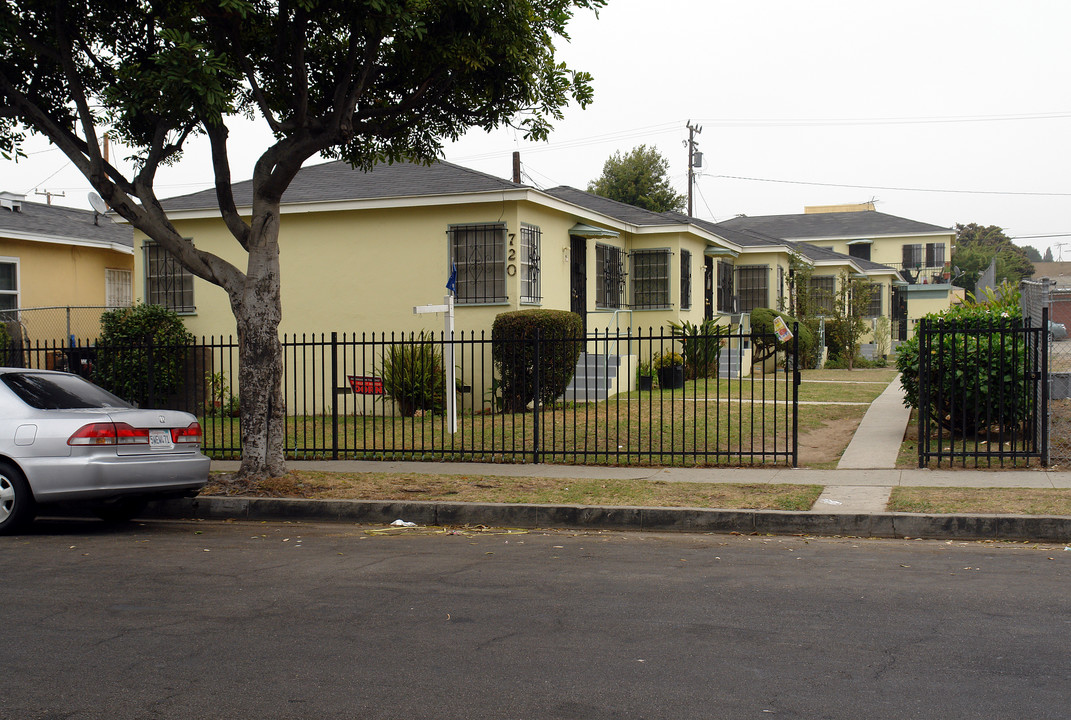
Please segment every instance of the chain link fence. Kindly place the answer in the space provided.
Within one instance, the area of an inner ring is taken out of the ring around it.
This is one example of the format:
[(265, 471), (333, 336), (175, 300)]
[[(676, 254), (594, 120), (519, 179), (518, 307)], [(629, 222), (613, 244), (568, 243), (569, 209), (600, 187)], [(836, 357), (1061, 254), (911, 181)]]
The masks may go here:
[(1071, 336), (1071, 287), (1059, 287), (1047, 278), (1021, 281), (1021, 305), (1024, 318), (1029, 318), (1033, 326), (1041, 327), (1043, 310), (1049, 308), (1049, 385), (1050, 395), (1048, 428), (1050, 465), (1060, 465), (1071, 463)]

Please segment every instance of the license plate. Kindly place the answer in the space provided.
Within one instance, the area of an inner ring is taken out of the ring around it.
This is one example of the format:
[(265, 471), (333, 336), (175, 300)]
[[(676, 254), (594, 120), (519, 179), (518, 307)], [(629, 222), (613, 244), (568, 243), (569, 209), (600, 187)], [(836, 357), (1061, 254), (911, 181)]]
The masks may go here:
[(149, 439), (150, 447), (155, 450), (173, 449), (172, 437), (169, 430), (150, 430)]

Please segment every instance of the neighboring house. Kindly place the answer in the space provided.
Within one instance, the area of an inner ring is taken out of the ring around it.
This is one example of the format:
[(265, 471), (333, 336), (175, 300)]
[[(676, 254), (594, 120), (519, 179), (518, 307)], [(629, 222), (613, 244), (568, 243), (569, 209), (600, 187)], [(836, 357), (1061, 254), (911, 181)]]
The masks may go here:
[[(283, 198), (280, 223), (283, 316), (280, 332), (290, 334), (336, 332), (408, 332), (442, 328), (436, 320), (413, 314), (413, 306), (442, 302), (451, 263), (458, 265), (456, 329), (487, 332), (498, 313), (530, 307), (572, 310), (581, 314), (589, 331), (636, 332), (677, 322), (722, 319), (760, 307), (785, 307), (789, 259), (797, 244), (770, 234), (692, 219), (678, 213), (655, 213), (564, 186), (543, 191), (444, 162), (428, 166), (407, 163), (379, 166), (369, 174), (337, 161), (301, 169)], [(135, 238), (135, 294), (140, 300), (163, 303), (186, 315), (187, 326), (198, 336), (233, 334), (234, 322), (224, 290), (193, 277), (140, 234)], [(220, 220), (213, 189), (162, 201), (173, 226), (197, 245), (244, 268), (245, 254)], [(845, 254), (799, 246), (801, 254), (832, 277), (844, 270), (890, 288), (900, 275), (888, 266)], [(252, 183), (243, 181), (234, 186), (238, 211), (249, 216)]]
[[(129, 225), (120, 225), (95, 212), (26, 201), (24, 196), (0, 191), (0, 311), (5, 322), (16, 320), (22, 323), (23, 335), (32, 342), (64, 342), (70, 334), (89, 339), (95, 338), (99, 325), (100, 307), (130, 306), (133, 298), (133, 234)], [(67, 312), (67, 308), (98, 307), (94, 312)]]
[(893, 339), (905, 339), (910, 335), (909, 319), (916, 320), (931, 312), (949, 308), (953, 295), (949, 262), (955, 235), (955, 230), (874, 211), (872, 203), (845, 210), (845, 206), (807, 208), (805, 213), (754, 217), (740, 216), (718, 224), (719, 228), (755, 232), (849, 256), (863, 263), (878, 264), (898, 271), (891, 287), (882, 289), (883, 300), (888, 303), (881, 311), (893, 320)]

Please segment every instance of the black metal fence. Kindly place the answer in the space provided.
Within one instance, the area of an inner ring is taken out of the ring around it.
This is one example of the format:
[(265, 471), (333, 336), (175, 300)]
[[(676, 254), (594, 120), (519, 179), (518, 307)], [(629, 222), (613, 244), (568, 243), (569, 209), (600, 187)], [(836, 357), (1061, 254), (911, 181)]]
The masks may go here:
[(1019, 320), (987, 323), (964, 323), (923, 319), (919, 324), (919, 408), (930, 409), (919, 413), (918, 438), (919, 467), (926, 467), (930, 462), (982, 466), (1026, 465), (1032, 458), (1048, 464), (1048, 435), (1046, 429), (1049, 399), (1048, 370), (1048, 332)]
[[(619, 336), (596, 333), (580, 337), (494, 342), (487, 333), (457, 333), (451, 342), (439, 334), (286, 335), (282, 341), (287, 428), (286, 455), (298, 459), (405, 459), (641, 465), (797, 465), (798, 370), (781, 355), (751, 368), (755, 348), (772, 346), (774, 337), (740, 333), (681, 337), (657, 331)], [(186, 347), (23, 346), (14, 361), (27, 366), (70, 370), (102, 382), (102, 366), (116, 366), (115, 355), (140, 353), (120, 364), (141, 369), (121, 394), (145, 404), (186, 410), (199, 416), (205, 435), (205, 452), (218, 459), (241, 456), (237, 344), (232, 338), (209, 338)], [(182, 366), (169, 382), (161, 382), (162, 367)]]

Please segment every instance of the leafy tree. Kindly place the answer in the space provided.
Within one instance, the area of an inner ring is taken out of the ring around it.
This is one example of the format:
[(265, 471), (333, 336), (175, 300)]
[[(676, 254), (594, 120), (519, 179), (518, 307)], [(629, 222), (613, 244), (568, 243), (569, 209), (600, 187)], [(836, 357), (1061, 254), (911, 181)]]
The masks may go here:
[(640, 145), (624, 156), (617, 150), (604, 164), (602, 175), (588, 184), (588, 192), (656, 212), (679, 211), (685, 207), (687, 197), (672, 190), (668, 177), (668, 161), (654, 148)]
[(1032, 262), (1043, 262), (1042, 256), (1038, 249), (1029, 245), (1020, 246), (1026, 258)]
[(850, 277), (847, 272), (842, 272), (838, 281), (834, 302), (834, 316), (827, 324), (827, 343), (830, 348), (830, 355), (839, 357), (846, 362), (848, 371), (854, 369), (854, 362), (859, 353), (862, 337), (868, 330), (866, 314), (877, 287), (867, 279)]
[(1051, 247), (1047, 247), (1041, 261), (1043, 262), (1049, 263), (1053, 262), (1053, 255)]
[(999, 284), (1006, 281), (1016, 282), (1034, 273), (1034, 268), (1024, 249), (1015, 245), (998, 226), (981, 226), (975, 223), (965, 224), (956, 224), (955, 246), (950, 262), (961, 270), (955, 284), (973, 292), (978, 279), (992, 261), (996, 257), (996, 279)]
[[(280, 200), (304, 161), (317, 155), (345, 160), (360, 168), (403, 159), (430, 161), (440, 152), (443, 138), (455, 139), (471, 127), (488, 129), (515, 122), (530, 139), (543, 140), (571, 98), (584, 107), (593, 98), (589, 74), (571, 70), (555, 58), (555, 44), (577, 8), (599, 9), (606, 0), (362, 0), (157, 0), (151, 3), (135, 0), (22, 0), (0, 4), (0, 153), (17, 156), (27, 132), (48, 136), (117, 213), (166, 250), (193, 274), (226, 290), (239, 337), (239, 378), (243, 455), (240, 479), (251, 480), (284, 473), (285, 411), (281, 385), (279, 223)], [(219, 211), (226, 227), (247, 256), (244, 269), (185, 240), (169, 222), (153, 187), (159, 167), (178, 161), (190, 136), (207, 135)], [(232, 193), (228, 121), (238, 114), (261, 118), (275, 136), (254, 165), (251, 217), (241, 216)], [(136, 170), (127, 174), (104, 160), (99, 141), (105, 132), (132, 151)]]

